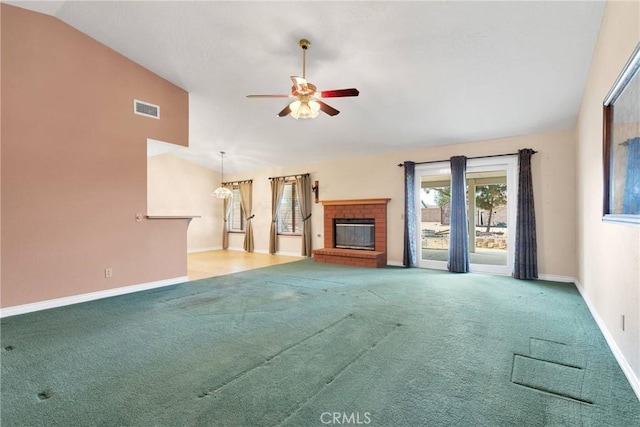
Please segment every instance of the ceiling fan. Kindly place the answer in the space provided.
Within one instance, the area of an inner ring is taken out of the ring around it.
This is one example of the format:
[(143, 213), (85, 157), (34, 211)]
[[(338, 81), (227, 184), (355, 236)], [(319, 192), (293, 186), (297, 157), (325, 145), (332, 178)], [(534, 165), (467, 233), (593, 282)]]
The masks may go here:
[(318, 117), (319, 110), (331, 116), (339, 115), (339, 111), (320, 100), (319, 98), (344, 97), (359, 96), (359, 91), (355, 88), (318, 91), (315, 85), (306, 81), (306, 52), (311, 44), (307, 39), (301, 39), (299, 44), (303, 52), (303, 58), (302, 77), (294, 76), (290, 76), (293, 84), (290, 94), (263, 95), (248, 95), (247, 98), (297, 98), (278, 113), (279, 118), (290, 115), (296, 119), (305, 119)]

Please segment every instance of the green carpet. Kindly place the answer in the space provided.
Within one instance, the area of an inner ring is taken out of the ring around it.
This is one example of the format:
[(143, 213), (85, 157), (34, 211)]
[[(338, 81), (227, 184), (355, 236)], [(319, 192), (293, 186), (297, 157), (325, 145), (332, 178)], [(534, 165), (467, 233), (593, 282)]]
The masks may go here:
[(335, 425), (413, 426), (640, 426), (640, 405), (574, 285), (520, 281), (505, 277), (397, 268), (367, 269), (319, 264), (307, 260), (3, 319), (1, 323), (1, 426), (312, 426)]

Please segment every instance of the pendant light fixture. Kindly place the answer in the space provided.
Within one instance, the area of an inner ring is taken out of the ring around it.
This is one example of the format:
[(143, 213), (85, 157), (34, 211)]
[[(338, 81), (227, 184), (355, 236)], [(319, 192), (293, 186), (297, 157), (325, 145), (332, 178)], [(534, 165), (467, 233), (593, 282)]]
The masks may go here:
[(220, 187), (216, 188), (210, 195), (219, 199), (229, 199), (232, 195), (232, 191), (227, 188), (223, 186), (224, 178), (223, 180), (224, 174), (224, 156), (225, 152), (221, 150), (221, 183)]

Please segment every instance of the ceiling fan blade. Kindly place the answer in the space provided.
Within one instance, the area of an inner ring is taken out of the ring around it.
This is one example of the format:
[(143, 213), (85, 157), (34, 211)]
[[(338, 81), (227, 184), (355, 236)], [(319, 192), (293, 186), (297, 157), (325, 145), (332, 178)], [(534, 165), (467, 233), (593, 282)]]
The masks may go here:
[(291, 110), (289, 105), (287, 105), (284, 109), (279, 112), (278, 115), (280, 117), (284, 117), (290, 114)]
[(358, 96), (360, 92), (356, 89), (354, 88), (350, 88), (348, 89), (327, 90), (321, 92), (321, 97), (325, 98), (336, 97), (347, 97)]
[(317, 101), (320, 106), (320, 110), (329, 115), (330, 116), (334, 116), (340, 113), (339, 110), (336, 109), (321, 101), (317, 100)]
[(266, 94), (264, 95), (247, 95), (247, 98), (288, 98), (293, 96), (290, 94)]

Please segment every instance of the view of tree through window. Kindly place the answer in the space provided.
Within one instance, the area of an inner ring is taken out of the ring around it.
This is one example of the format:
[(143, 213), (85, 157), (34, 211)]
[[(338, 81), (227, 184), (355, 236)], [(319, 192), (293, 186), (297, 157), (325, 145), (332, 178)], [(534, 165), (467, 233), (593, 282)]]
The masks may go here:
[(230, 230), (235, 231), (244, 231), (245, 227), (245, 215), (241, 205), (239, 190), (238, 186), (234, 186), (232, 190), (233, 195), (229, 202), (233, 204), (232, 205), (230, 215)]
[(494, 184), (492, 185), (484, 185), (476, 187), (476, 204), (477, 208), (488, 212), (488, 219), (486, 222), (486, 233), (490, 232), (490, 229), (493, 224), (493, 218), (494, 210), (501, 206), (505, 206), (507, 202), (507, 186), (504, 184)]
[(297, 187), (295, 181), (290, 181), (285, 183), (284, 192), (280, 206), (277, 219), (278, 231), (279, 234), (297, 234), (302, 232), (302, 219), (297, 197)]

